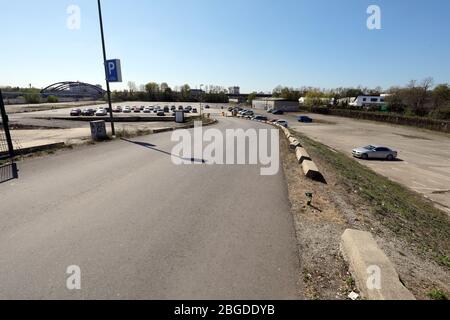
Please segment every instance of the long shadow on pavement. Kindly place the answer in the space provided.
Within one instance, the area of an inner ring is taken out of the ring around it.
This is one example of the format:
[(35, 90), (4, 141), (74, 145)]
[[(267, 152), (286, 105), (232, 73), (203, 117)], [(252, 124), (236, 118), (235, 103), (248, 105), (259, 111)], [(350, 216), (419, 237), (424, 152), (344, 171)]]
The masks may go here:
[(135, 141), (130, 140), (123, 138), (120, 140), (127, 142), (146, 148), (155, 151), (162, 153), (169, 156), (178, 158), (184, 161), (189, 161), (193, 163), (201, 163), (206, 164), (206, 161), (203, 159), (187, 158), (183, 158), (166, 151), (157, 148), (157, 146), (150, 143)]

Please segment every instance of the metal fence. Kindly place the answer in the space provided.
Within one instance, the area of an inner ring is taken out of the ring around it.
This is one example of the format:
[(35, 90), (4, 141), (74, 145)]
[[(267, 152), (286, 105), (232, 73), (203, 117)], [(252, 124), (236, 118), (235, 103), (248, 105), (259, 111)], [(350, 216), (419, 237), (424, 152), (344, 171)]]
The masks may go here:
[(17, 170), (17, 166), (14, 162), (14, 149), (9, 129), (8, 119), (3, 101), (3, 97), (0, 89), (0, 115), (1, 113), (0, 122), (0, 183), (8, 181), (14, 179), (18, 178)]
[(9, 150), (7, 141), (4, 129), (2, 120), (0, 118), (0, 155), (6, 154), (9, 155)]

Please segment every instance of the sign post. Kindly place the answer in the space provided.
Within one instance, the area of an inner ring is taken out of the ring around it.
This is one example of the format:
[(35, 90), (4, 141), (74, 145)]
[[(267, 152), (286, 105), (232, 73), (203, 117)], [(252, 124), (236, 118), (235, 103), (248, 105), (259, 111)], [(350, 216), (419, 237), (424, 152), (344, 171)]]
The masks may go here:
[[(111, 128), (113, 138), (115, 136), (115, 132), (114, 119), (112, 107), (110, 86), (110, 82), (121, 82), (120, 61), (117, 65), (117, 60), (113, 60), (107, 61), (107, 59), (103, 26), (101, 4), (100, 0), (98, 0), (98, 6), (100, 26), (102, 43), (104, 64), (105, 70), (107, 91)], [(112, 81), (109, 80), (112, 79)]]
[(107, 60), (106, 63), (106, 69), (107, 81), (112, 82), (122, 82), (121, 63), (122, 62), (118, 59), (113, 59), (115, 60)]

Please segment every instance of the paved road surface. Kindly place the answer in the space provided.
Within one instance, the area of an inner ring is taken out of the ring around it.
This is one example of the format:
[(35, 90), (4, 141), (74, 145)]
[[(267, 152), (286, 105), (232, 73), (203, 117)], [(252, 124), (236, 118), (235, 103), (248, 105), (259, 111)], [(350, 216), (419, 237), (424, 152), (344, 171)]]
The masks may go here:
[[(269, 177), (260, 176), (259, 166), (174, 166), (167, 152), (171, 152), (170, 132), (133, 139), (137, 141), (155, 145), (154, 149), (123, 141), (117, 141), (66, 152), (44, 158), (28, 160), (20, 164), (20, 180), (0, 185), (0, 298), (69, 299), (167, 299), (280, 299), (301, 298), (301, 285), (297, 282), (299, 278), (299, 264), (293, 224), (283, 174)], [(66, 267), (77, 264), (82, 269), (82, 290), (74, 292), (66, 289)], [(218, 129), (255, 126), (255, 124), (240, 120), (222, 119)]]
[(397, 126), (375, 122), (358, 120), (340, 117), (327, 116), (314, 114), (310, 117), (323, 122), (311, 124), (301, 124), (295, 121), (295, 115), (289, 114), (281, 117), (290, 122), (292, 128), (309, 136), (314, 139), (351, 156), (352, 148), (374, 144), (386, 145), (399, 151), (399, 156), (402, 161), (391, 162), (381, 161), (371, 161), (357, 160), (379, 173), (412, 189), (424, 195), (435, 202), (439, 207), (450, 214), (450, 135), (435, 133), (411, 127)]

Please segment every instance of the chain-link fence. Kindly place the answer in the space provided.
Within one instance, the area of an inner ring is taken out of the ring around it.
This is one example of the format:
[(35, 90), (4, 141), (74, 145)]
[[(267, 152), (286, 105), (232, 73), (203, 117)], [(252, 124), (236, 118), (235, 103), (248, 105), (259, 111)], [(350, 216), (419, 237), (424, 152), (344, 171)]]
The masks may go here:
[(8, 124), (8, 119), (5, 108), (3, 102), (3, 98), (0, 90), (0, 111), (1, 115), (0, 120), (0, 183), (14, 179), (18, 178), (17, 171), (17, 167), (13, 160), (14, 152), (12, 142), (9, 131)]
[(9, 151), (7, 140), (2, 122), (0, 118), (0, 156), (4, 154), (8, 155)]

